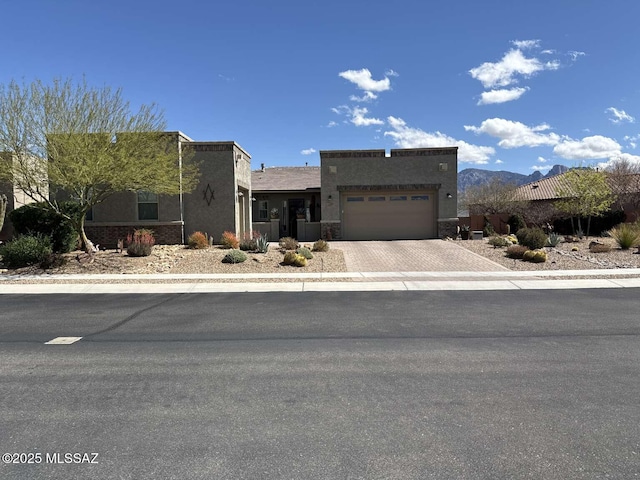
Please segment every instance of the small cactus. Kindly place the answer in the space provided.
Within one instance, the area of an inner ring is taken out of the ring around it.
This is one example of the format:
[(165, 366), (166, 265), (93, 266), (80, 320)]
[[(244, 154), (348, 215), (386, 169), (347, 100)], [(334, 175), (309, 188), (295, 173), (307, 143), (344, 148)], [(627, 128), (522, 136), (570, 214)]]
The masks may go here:
[(297, 254), (302, 256), (306, 259), (309, 260), (313, 258), (313, 255), (309, 249), (305, 247), (299, 247), (296, 252)]
[(6, 195), (1, 193), (0, 198), (0, 231), (2, 230), (4, 222), (6, 211), (8, 201)]
[(287, 251), (284, 256), (283, 261), (284, 265), (291, 265), (295, 262), (297, 255), (295, 252), (291, 251)]
[(307, 265), (307, 260), (304, 256), (296, 254), (296, 257), (293, 264), (298, 267), (303, 267)]

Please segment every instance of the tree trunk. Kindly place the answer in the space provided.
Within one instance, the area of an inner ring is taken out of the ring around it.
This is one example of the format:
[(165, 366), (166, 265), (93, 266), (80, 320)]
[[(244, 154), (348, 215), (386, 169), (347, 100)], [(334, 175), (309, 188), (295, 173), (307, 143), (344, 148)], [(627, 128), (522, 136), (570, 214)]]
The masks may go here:
[(92, 242), (88, 238), (84, 229), (85, 218), (86, 216), (86, 211), (79, 216), (79, 218), (74, 220), (73, 222), (80, 239), (81, 243), (81, 249), (90, 254), (94, 254), (94, 246)]

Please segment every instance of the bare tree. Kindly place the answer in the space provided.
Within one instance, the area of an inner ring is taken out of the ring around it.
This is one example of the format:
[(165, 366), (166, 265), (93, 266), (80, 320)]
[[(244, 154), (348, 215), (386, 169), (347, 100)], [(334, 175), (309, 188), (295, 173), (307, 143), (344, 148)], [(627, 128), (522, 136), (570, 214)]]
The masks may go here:
[(498, 178), (492, 178), (489, 182), (479, 185), (467, 188), (463, 195), (460, 202), (463, 208), (468, 209), (470, 214), (477, 215), (484, 215), (506, 213), (512, 214), (517, 213), (522, 213), (525, 205), (522, 201), (517, 200), (516, 193), (517, 185), (504, 182)]
[(622, 211), (627, 210), (640, 211), (640, 163), (632, 163), (627, 159), (621, 158), (614, 161), (607, 170), (609, 184), (616, 197), (615, 205), (617, 209)]

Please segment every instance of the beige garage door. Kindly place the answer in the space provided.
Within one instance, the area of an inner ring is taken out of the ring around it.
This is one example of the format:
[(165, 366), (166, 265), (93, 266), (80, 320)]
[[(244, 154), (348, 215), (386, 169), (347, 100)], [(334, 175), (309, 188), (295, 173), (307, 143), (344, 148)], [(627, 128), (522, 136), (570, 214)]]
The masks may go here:
[(351, 192), (342, 194), (343, 217), (342, 221), (344, 238), (350, 240), (378, 240), (434, 238), (436, 234), (435, 201), (435, 191), (382, 191), (380, 192)]

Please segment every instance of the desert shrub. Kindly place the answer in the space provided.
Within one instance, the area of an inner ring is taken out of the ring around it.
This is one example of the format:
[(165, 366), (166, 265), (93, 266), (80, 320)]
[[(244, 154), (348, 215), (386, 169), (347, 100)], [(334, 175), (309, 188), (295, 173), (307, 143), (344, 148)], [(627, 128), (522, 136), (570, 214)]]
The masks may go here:
[(247, 260), (247, 255), (243, 251), (236, 249), (232, 249), (223, 257), (222, 262), (225, 263), (233, 263), (231, 264), (241, 263)]
[(153, 235), (153, 231), (148, 229), (136, 229), (133, 234), (130, 233), (127, 237), (127, 252), (129, 256), (136, 257), (149, 256), (155, 243), (155, 239)]
[(283, 262), (283, 264), (287, 265), (291, 265), (295, 262), (297, 255), (295, 252), (291, 251), (287, 251), (284, 255)]
[[(9, 213), (9, 217), (17, 234), (34, 236), (41, 235), (51, 237), (51, 245), (53, 252), (62, 253), (66, 253), (75, 250), (78, 244), (78, 234), (70, 221), (56, 212), (49, 209), (43, 202), (25, 205)], [(79, 207), (77, 203), (73, 202), (61, 202), (59, 206), (62, 212), (73, 217), (79, 215), (78, 211)]]
[(524, 227), (526, 228), (522, 228), (516, 232), (516, 236), (519, 244), (528, 247), (532, 250), (539, 249), (545, 246), (547, 240), (547, 236), (541, 228), (528, 228)]
[(486, 237), (490, 237), (495, 235), (496, 233), (494, 228), (492, 224), (489, 219), (489, 217), (485, 215), (484, 218), (483, 236)]
[(562, 236), (556, 233), (551, 232), (553, 233), (550, 233), (546, 241), (546, 246), (556, 247), (562, 240)]
[(239, 248), (244, 251), (253, 251), (257, 250), (257, 239), (261, 236), (260, 232), (256, 231), (250, 232), (245, 232), (239, 242)]
[(226, 248), (237, 249), (239, 248), (239, 241), (236, 235), (232, 232), (228, 231), (224, 231), (221, 237), (220, 243)]
[(66, 257), (59, 253), (51, 253), (45, 258), (40, 262), (40, 267), (45, 270), (64, 266), (67, 262)]
[(189, 236), (187, 242), (189, 248), (194, 249), (204, 249), (209, 247), (209, 242), (205, 234), (199, 231), (196, 231)]
[(268, 235), (266, 234), (260, 234), (258, 238), (256, 240), (256, 251), (260, 253), (267, 253), (269, 244), (268, 239)]
[(312, 253), (308, 248), (304, 247), (301, 247), (296, 250), (296, 252), (297, 254), (302, 256), (306, 259), (309, 260), (313, 258), (313, 254)]
[(511, 241), (504, 237), (493, 235), (495, 236), (491, 236), (488, 240), (488, 244), (494, 246), (494, 248), (505, 247), (512, 245)]
[(521, 245), (512, 245), (507, 248), (506, 252), (506, 256), (510, 258), (517, 259), (522, 259), (525, 252), (526, 252), (530, 249), (528, 247)]
[(330, 249), (328, 242), (322, 239), (320, 239), (313, 243), (312, 251), (326, 252)]
[(607, 244), (596, 242), (591, 242), (589, 246), (589, 249), (591, 253), (605, 253), (611, 251), (611, 246)]
[(296, 250), (298, 247), (298, 241), (295, 239), (291, 237), (282, 237), (279, 241), (279, 245), (286, 250)]
[(611, 238), (613, 238), (621, 249), (625, 250), (637, 245), (640, 241), (640, 230), (637, 226), (633, 224), (622, 223), (611, 229), (608, 233)]
[(48, 236), (40, 235), (21, 235), (1, 246), (0, 247), (0, 254), (3, 264), (8, 268), (14, 269), (32, 265), (38, 265), (45, 261), (52, 253), (52, 242)]
[(542, 250), (529, 250), (524, 253), (522, 259), (529, 262), (536, 263), (541, 263), (546, 262), (547, 258), (546, 252)]
[(510, 233), (515, 234), (519, 230), (526, 227), (526, 223), (522, 215), (518, 214), (514, 214), (509, 217), (507, 222), (509, 226)]

